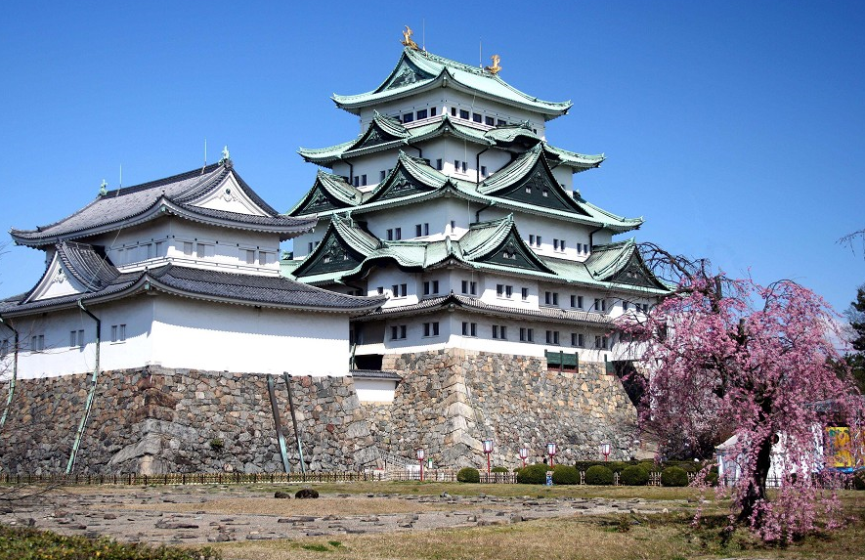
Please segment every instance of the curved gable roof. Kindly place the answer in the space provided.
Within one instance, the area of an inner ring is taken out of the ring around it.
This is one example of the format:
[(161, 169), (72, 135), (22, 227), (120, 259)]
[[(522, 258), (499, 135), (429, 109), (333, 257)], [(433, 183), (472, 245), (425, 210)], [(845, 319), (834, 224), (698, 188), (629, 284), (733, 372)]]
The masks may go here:
[(361, 108), (410, 95), (439, 85), (464, 90), (495, 101), (529, 110), (541, 114), (548, 120), (565, 114), (572, 106), (571, 102), (554, 102), (544, 101), (522, 92), (504, 81), (497, 75), (482, 69), (435, 55), (426, 51), (419, 51), (405, 47), (395, 68), (380, 86), (368, 93), (347, 96), (334, 94), (332, 98), (339, 107), (358, 115)]

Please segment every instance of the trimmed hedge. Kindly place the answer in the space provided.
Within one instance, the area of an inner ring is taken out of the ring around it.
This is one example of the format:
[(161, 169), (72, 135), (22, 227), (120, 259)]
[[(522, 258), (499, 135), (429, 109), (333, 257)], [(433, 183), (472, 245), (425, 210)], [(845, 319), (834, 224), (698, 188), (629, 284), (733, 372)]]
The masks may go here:
[(548, 464), (539, 463), (530, 465), (520, 470), (517, 475), (517, 482), (523, 484), (545, 484), (546, 480), (546, 473), (548, 469)]
[(625, 468), (620, 474), (620, 483), (624, 485), (633, 486), (645, 486), (649, 481), (649, 474), (642, 466), (636, 465), (632, 465)]
[(467, 483), (480, 483), (480, 474), (478, 469), (470, 467), (466, 467), (459, 470), (457, 474), (457, 481)]
[(614, 480), (614, 474), (612, 470), (602, 465), (595, 465), (588, 468), (585, 472), (585, 483), (591, 485), (612, 485)]
[(507, 468), (506, 467), (496, 466), (498, 467), (493, 467), (491, 470), (492, 473), (505, 473), (509, 472)]
[(678, 487), (682, 487), (687, 486), (689, 482), (688, 478), (688, 474), (683, 468), (672, 466), (674, 467), (668, 467), (663, 470), (661, 474), (661, 481), (663, 486)]
[(579, 472), (575, 467), (567, 465), (560, 465), (554, 465), (552, 479), (553, 483), (557, 485), (572, 485), (579, 484), (580, 480)]

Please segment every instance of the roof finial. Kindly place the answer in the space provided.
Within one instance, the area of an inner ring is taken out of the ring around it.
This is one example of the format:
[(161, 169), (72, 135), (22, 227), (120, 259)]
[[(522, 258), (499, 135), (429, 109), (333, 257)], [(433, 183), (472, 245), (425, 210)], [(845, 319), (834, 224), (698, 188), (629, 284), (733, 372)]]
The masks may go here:
[(416, 51), (419, 50), (419, 47), (415, 41), (410, 37), (414, 34), (410, 27), (406, 24), (405, 29), (402, 33), (403, 35), (403, 39), (400, 43), (407, 47), (408, 47)]
[(226, 144), (223, 149), (222, 152), (222, 157), (219, 162), (221, 164), (228, 162), (230, 160), (229, 151)]
[(105, 179), (103, 179), (100, 186), (99, 195), (103, 196), (107, 194), (107, 183)]
[(498, 74), (502, 68), (499, 64), (500, 62), (500, 56), (496, 54), (491, 57), (493, 64), (490, 66), (485, 67), (485, 70), (491, 74), (494, 75)]

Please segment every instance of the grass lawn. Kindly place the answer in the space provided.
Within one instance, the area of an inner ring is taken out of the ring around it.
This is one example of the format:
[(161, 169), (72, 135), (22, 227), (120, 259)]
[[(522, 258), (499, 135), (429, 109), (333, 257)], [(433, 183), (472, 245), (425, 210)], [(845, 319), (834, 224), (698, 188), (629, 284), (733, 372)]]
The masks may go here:
[[(220, 543), (214, 546), (228, 559), (236, 558), (268, 560), (339, 559), (468, 559), (479, 560), (558, 559), (591, 560), (724, 558), (799, 559), (865, 559), (865, 492), (842, 492), (842, 499), (851, 521), (846, 529), (829, 534), (815, 534), (787, 547), (767, 547), (756, 541), (745, 531), (739, 530), (725, 546), (720, 536), (725, 523), (727, 502), (712, 500), (704, 505), (706, 514), (700, 526), (691, 527), (693, 516), (689, 511), (647, 516), (634, 514), (598, 516), (569, 516), (507, 525), (424, 531), (300, 538), (288, 540)], [(688, 488), (559, 486), (551, 488), (525, 485), (494, 485), (400, 482), (396, 483), (362, 483), (335, 485), (311, 485), (321, 493), (411, 495), (438, 495), (445, 491), (454, 496), (488, 495), (497, 497), (590, 498), (594, 497), (670, 501), (678, 507), (696, 508), (698, 492)], [(273, 492), (274, 486), (250, 487), (265, 492)]]

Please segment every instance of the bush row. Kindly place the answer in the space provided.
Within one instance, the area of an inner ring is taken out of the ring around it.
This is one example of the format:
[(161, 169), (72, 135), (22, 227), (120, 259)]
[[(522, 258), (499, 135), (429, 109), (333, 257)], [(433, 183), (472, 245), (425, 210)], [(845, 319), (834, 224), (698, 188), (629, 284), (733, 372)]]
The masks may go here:
[[(547, 464), (538, 463), (516, 470), (518, 483), (525, 484), (545, 484), (549, 468)], [(624, 485), (635, 486), (640, 486), (648, 484), (650, 477), (649, 471), (642, 465), (636, 464), (627, 466), (619, 472), (619, 482)], [(585, 469), (585, 483), (591, 485), (612, 485), (614, 481), (614, 471), (606, 465), (594, 464)], [(559, 464), (553, 467), (552, 482), (557, 485), (575, 485), (580, 483), (580, 471), (577, 467)], [(661, 481), (663, 486), (688, 486), (688, 472), (679, 467), (672, 466), (661, 470)], [(468, 467), (460, 470), (457, 475), (457, 480), (461, 482), (479, 482), (480, 476), (478, 469)], [(508, 472), (503, 468), (496, 468), (492, 472)]]

